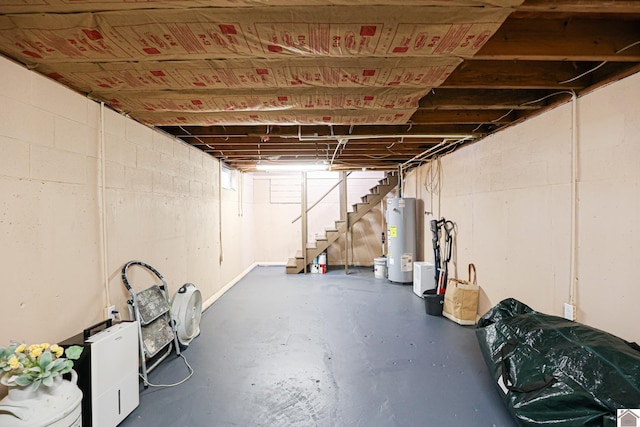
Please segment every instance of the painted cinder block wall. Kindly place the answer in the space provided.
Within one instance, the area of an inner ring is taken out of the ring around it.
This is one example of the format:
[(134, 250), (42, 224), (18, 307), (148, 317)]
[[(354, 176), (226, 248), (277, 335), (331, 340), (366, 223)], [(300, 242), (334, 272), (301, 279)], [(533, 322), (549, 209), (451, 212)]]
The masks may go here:
[[(466, 267), (469, 262), (476, 264), (479, 283), (482, 287), (480, 314), (504, 298), (515, 297), (543, 313), (562, 315), (564, 303), (570, 300), (571, 246), (571, 184), (573, 105), (568, 103), (443, 157), (441, 161), (441, 195), (430, 193), (429, 166), (425, 165), (407, 175), (405, 190), (423, 200), (425, 205), (425, 227), (421, 230), (426, 248), (431, 248), (430, 218), (443, 216), (457, 223), (457, 276), (466, 278)], [(600, 88), (578, 99), (576, 104), (577, 142), (576, 301), (578, 321), (611, 332), (625, 339), (640, 342), (639, 315), (640, 287), (636, 285), (637, 265), (640, 253), (640, 89), (640, 73)]]
[[(167, 279), (171, 294), (187, 281), (196, 284), (207, 300), (253, 263), (251, 179), (246, 176), (239, 177), (246, 189), (244, 193), (220, 190), (219, 162), (203, 152), (122, 116), (42, 76), (5, 59), (0, 58), (0, 182), (0, 259), (2, 306), (0, 313), (0, 345), (5, 345), (11, 340), (21, 342), (58, 342), (102, 320), (106, 303), (115, 304), (123, 318), (128, 318), (126, 300), (129, 295), (122, 284), (120, 270), (128, 260), (138, 259), (156, 267)], [(131, 269), (131, 284), (144, 289), (154, 279), (142, 269)], [(238, 215), (241, 193), (245, 196), (243, 214)], [(104, 163), (101, 154), (101, 139), (104, 143)], [(103, 169), (106, 187), (102, 193)]]

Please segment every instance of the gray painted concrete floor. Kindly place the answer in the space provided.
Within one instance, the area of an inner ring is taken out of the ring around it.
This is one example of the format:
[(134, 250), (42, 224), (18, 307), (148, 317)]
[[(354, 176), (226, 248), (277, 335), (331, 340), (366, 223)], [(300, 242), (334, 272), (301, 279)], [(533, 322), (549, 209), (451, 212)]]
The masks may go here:
[[(283, 267), (258, 267), (213, 304), (202, 316), (201, 333), (183, 353), (195, 370), (194, 376), (182, 385), (171, 388), (149, 388), (141, 392), (141, 404), (120, 426), (154, 426), (188, 427), (223, 426), (353, 426), (364, 427), (387, 426), (511, 426), (515, 425), (496, 391), (480, 352), (473, 327), (462, 327), (444, 318), (426, 315), (422, 299), (413, 294), (411, 286), (394, 284), (374, 276), (371, 268), (352, 268), (346, 277), (341, 269), (322, 275), (286, 275)], [(187, 375), (183, 360), (172, 355), (149, 374), (149, 381), (159, 384), (177, 382)]]

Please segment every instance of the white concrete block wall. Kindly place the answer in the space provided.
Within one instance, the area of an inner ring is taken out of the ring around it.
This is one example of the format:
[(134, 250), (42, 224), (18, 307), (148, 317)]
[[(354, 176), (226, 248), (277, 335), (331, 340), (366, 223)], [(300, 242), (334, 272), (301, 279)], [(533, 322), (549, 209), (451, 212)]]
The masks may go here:
[(640, 171), (638, 167), (640, 157), (640, 73), (601, 89), (580, 100), (578, 105), (579, 117), (579, 180), (578, 193), (580, 201), (578, 209), (579, 234), (578, 293), (578, 315), (585, 321), (619, 334), (631, 340), (640, 341), (640, 333), (637, 328), (638, 318), (636, 304), (640, 296), (634, 277), (640, 253)]
[(272, 204), (270, 200), (270, 181), (271, 175), (265, 174), (253, 174), (253, 200), (255, 212), (255, 223), (254, 227), (257, 244), (255, 248), (255, 257), (257, 261), (266, 262), (279, 262), (284, 263), (300, 249), (302, 244), (300, 223), (291, 224), (291, 220), (300, 214), (300, 204)]
[(2, 175), (18, 178), (28, 178), (30, 174), (30, 144), (15, 138), (6, 136), (0, 136), (0, 151), (2, 154), (0, 157), (0, 168), (3, 172)]
[[(570, 219), (569, 186), (558, 184), (558, 176), (568, 179), (570, 175), (561, 169), (570, 165), (569, 153), (571, 132), (571, 108), (564, 106), (476, 143), (442, 159), (441, 215), (457, 223), (457, 266), (453, 266), (454, 276), (466, 278), (466, 266), (470, 261), (477, 265), (479, 283), (483, 286), (480, 311), (484, 311), (505, 297), (514, 297), (527, 301), (538, 310), (558, 312), (556, 299), (569, 299), (568, 287), (564, 288), (564, 295), (557, 295), (556, 288), (563, 278), (568, 282), (569, 228), (558, 228), (553, 225), (562, 217)], [(424, 238), (432, 238), (428, 229)]]
[[(254, 258), (245, 256), (236, 263), (223, 266), (219, 264), (219, 229), (225, 226), (219, 219), (220, 193), (217, 161), (203, 152), (122, 116), (52, 81), (0, 57), (0, 151), (0, 255), (0, 268), (3, 272), (0, 290), (4, 296), (0, 324), (12, 326), (0, 329), (0, 346), (11, 340), (33, 342), (55, 342), (80, 332), (82, 328), (102, 320), (107, 301), (117, 306), (124, 318), (128, 317), (126, 302), (128, 295), (120, 279), (120, 269), (128, 260), (139, 259), (156, 267), (167, 279), (172, 292), (185, 282), (192, 282), (200, 288), (206, 300), (224, 286), (223, 277), (234, 277), (252, 264)], [(102, 168), (100, 136), (102, 115), (104, 119), (106, 190), (104, 194), (107, 236), (106, 271), (109, 286), (104, 284), (101, 224), (102, 204)], [(150, 276), (139, 270), (131, 272), (131, 282), (143, 288), (150, 284)], [(243, 228), (244, 221), (253, 224), (250, 208), (232, 229)], [(234, 248), (235, 252), (253, 253), (253, 248)], [(241, 238), (236, 245), (246, 244)]]
[(96, 183), (97, 162), (92, 148), (97, 132), (95, 118), (89, 116), (98, 110), (89, 108), (89, 101), (56, 84), (5, 59), (0, 59), (0, 139), (3, 151), (0, 162), (0, 236), (0, 269), (5, 273), (0, 286), (4, 302), (0, 323), (8, 326), (0, 331), (0, 342), (6, 343), (10, 340), (55, 341), (77, 332), (78, 325), (88, 325), (102, 314), (78, 307), (102, 307), (104, 299), (100, 287), (86, 284), (100, 284), (98, 248), (97, 192)]
[(68, 118), (62, 117), (54, 117), (54, 147), (57, 149), (76, 153), (84, 156), (97, 157), (97, 146), (88, 144), (86, 143), (96, 138), (96, 127), (91, 125), (87, 122), (78, 122)]
[(88, 175), (86, 157), (82, 154), (44, 147), (31, 146), (31, 178), (38, 180), (77, 184), (87, 184)]
[[(542, 312), (561, 316), (564, 302), (569, 302), (570, 294), (572, 104), (565, 104), (442, 158), (441, 207), (437, 197), (425, 192), (421, 194), (428, 212), (433, 197), (432, 211), (456, 222), (458, 227), (457, 245), (458, 277), (466, 277), (466, 266), (470, 261), (476, 264), (479, 283), (482, 287), (480, 313), (506, 297), (515, 297)], [(630, 340), (640, 341), (636, 304), (640, 297), (640, 289), (635, 283), (635, 269), (640, 251), (640, 170), (637, 166), (640, 161), (640, 73), (577, 99), (578, 142), (577, 274), (578, 280), (576, 296), (578, 320)], [(412, 174), (413, 181), (424, 182), (427, 173), (425, 165)], [(427, 255), (430, 248), (431, 231), (422, 229)], [(425, 215), (426, 225), (432, 216)], [(414, 187), (410, 189), (415, 195), (418, 190)]]
[(245, 266), (249, 263), (257, 261), (254, 250), (248, 251), (247, 248), (255, 248), (257, 245), (256, 241), (255, 222), (254, 217), (255, 213), (253, 201), (253, 196), (254, 192), (253, 185), (253, 175), (249, 173), (242, 173), (242, 186), (241, 197), (242, 201), (240, 214), (242, 219), (242, 238), (240, 242), (241, 252), (240, 256), (241, 260), (241, 265)]
[[(137, 168), (137, 150), (135, 145), (130, 143), (127, 139), (120, 135), (105, 132), (104, 139), (105, 137), (105, 157), (108, 162), (118, 164), (125, 167)], [(107, 114), (116, 114), (109, 110), (108, 110)]]
[[(2, 134), (6, 137), (10, 137), (36, 145), (43, 146), (54, 146), (54, 134), (51, 130), (53, 129), (54, 119), (53, 114), (32, 106), (28, 102), (28, 98), (23, 97), (19, 98), (12, 98), (6, 97), (0, 105), (0, 116), (2, 119)], [(21, 69), (12, 63), (10, 69), (4, 64), (2, 72), (14, 72)]]
[[(114, 216), (137, 217), (135, 221), (117, 223), (109, 232), (117, 237), (120, 260), (116, 265), (122, 265), (129, 259), (138, 259), (138, 254), (146, 251), (149, 256), (146, 261), (160, 270), (167, 279), (172, 293), (183, 283), (192, 282), (202, 290), (206, 299), (226, 284), (228, 276), (233, 278), (254, 261), (241, 260), (237, 263), (224, 265), (219, 262), (220, 254), (219, 227), (227, 227), (231, 230), (243, 229), (242, 223), (227, 224), (219, 220), (219, 195), (218, 162), (206, 154), (165, 134), (153, 131), (137, 123), (126, 121), (124, 127), (117, 125), (115, 136), (125, 136), (119, 141), (126, 146), (119, 150), (130, 153), (122, 161), (125, 172), (125, 188), (115, 188), (119, 202), (114, 204)], [(119, 280), (111, 281), (112, 290), (123, 303), (128, 295), (123, 289)], [(226, 214), (223, 210), (223, 221)]]

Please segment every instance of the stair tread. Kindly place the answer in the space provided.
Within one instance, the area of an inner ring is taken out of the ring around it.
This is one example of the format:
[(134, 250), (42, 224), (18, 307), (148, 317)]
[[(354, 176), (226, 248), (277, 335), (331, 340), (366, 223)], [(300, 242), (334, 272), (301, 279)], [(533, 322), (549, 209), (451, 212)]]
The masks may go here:
[[(360, 219), (375, 206), (397, 185), (398, 179), (394, 172), (388, 172), (384, 179), (380, 180), (379, 184), (369, 190), (369, 194), (361, 197), (361, 202), (353, 204), (354, 212), (347, 212), (347, 220), (335, 220), (333, 226), (325, 227), (325, 236), (319, 235), (315, 235), (315, 242), (308, 242), (305, 249), (308, 262), (312, 262), (314, 258), (325, 250), (345, 232), (347, 222), (352, 224)], [(296, 252), (295, 258), (290, 258), (287, 263), (286, 268), (287, 274), (295, 274), (304, 271), (304, 253), (300, 250)], [(366, 209), (361, 208), (366, 206)]]

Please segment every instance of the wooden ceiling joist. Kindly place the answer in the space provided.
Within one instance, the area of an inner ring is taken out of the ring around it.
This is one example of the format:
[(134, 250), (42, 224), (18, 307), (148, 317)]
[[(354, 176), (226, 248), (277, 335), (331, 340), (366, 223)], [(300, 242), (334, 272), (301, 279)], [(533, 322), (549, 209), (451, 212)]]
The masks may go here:
[(578, 77), (598, 65), (597, 63), (574, 62), (524, 61), (515, 60), (511, 61), (487, 60), (468, 60), (459, 66), (444, 83), (441, 87), (449, 88), (534, 89), (579, 90), (587, 86), (591, 80), (589, 74)]
[(197, 126), (163, 127), (164, 130), (180, 138), (185, 137), (190, 140), (196, 138), (210, 137), (223, 138), (230, 138), (256, 136), (260, 137), (283, 136), (293, 137), (308, 141), (334, 140), (338, 138), (363, 137), (379, 138), (391, 135), (398, 138), (403, 136), (410, 137), (419, 136), (425, 138), (433, 137), (438, 138), (444, 137), (483, 136), (483, 131), (477, 130), (475, 125), (464, 124), (459, 126), (450, 124), (417, 124), (409, 123), (404, 125), (360, 125), (352, 127), (348, 125), (318, 125), (296, 126), (232, 126), (213, 126), (205, 127)]
[(561, 13), (584, 14), (640, 14), (640, 3), (636, 0), (541, 0), (526, 0), (518, 9), (518, 11), (532, 12), (548, 12)]
[(623, 21), (616, 19), (601, 19), (574, 17), (563, 19), (519, 19), (511, 17), (505, 21), (498, 31), (473, 58), (483, 60), (525, 60), (548, 61), (592, 61), (596, 58), (601, 61), (634, 62), (640, 61), (640, 45), (634, 45), (640, 38), (640, 18)]
[(535, 110), (549, 104), (549, 100), (555, 100), (563, 95), (552, 96), (553, 91), (543, 89), (535, 90), (495, 89), (472, 89), (439, 87), (432, 90), (420, 100), (419, 109), (424, 110), (432, 109), (437, 110), (475, 110), (488, 109), (492, 110), (501, 109), (512, 109)]

